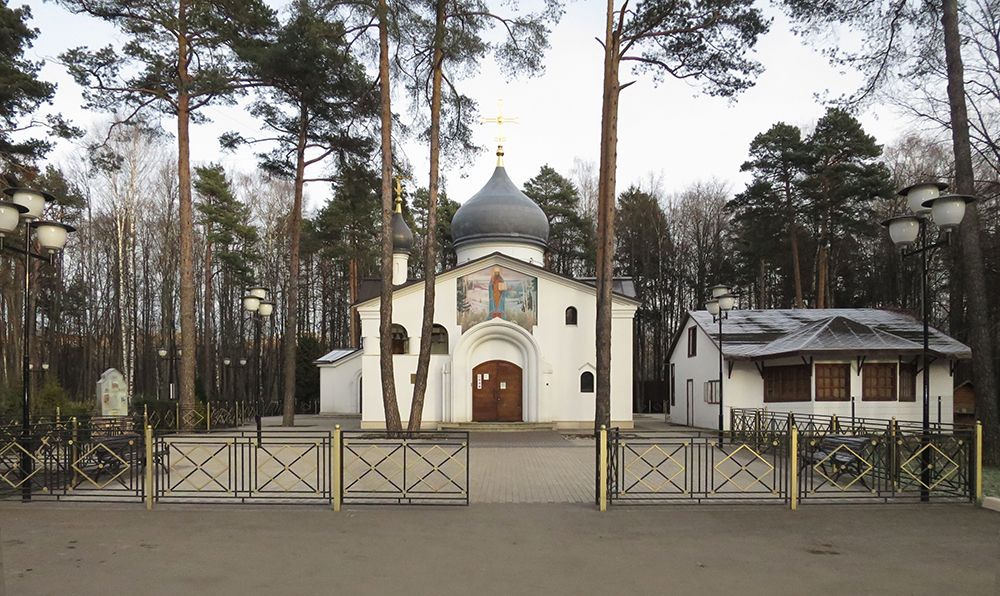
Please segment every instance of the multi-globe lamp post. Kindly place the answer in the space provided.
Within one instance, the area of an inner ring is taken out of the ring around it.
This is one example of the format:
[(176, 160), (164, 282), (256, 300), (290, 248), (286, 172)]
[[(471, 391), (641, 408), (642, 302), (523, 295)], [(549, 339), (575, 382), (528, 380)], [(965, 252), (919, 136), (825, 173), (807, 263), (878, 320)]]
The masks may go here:
[[(30, 373), (32, 368), (30, 360), (30, 346), (34, 317), (31, 307), (31, 258), (51, 262), (64, 247), (69, 233), (75, 231), (73, 227), (64, 223), (40, 219), (46, 203), (55, 200), (52, 195), (43, 191), (20, 187), (5, 188), (3, 192), (11, 200), (0, 200), (0, 252), (5, 251), (23, 256), (25, 260), (23, 271), (23, 308), (22, 409), (21, 449), (20, 465), (22, 496), (23, 500), (30, 500), (32, 491), (30, 478), (34, 474), (30, 426)], [(23, 248), (5, 242), (6, 236), (14, 234), (20, 224), (23, 228)], [(32, 231), (42, 254), (32, 251)]]
[(171, 400), (175, 399), (176, 363), (182, 356), (182, 349), (179, 348), (174, 351), (165, 347), (160, 347), (157, 351), (160, 360), (168, 363), (167, 370), (168, 399)]
[(268, 288), (261, 286), (255, 286), (248, 289), (242, 300), (243, 309), (253, 317), (255, 322), (255, 332), (254, 351), (256, 360), (255, 365), (255, 381), (256, 399), (255, 418), (257, 434), (257, 447), (261, 445), (263, 403), (262, 402), (261, 369), (261, 339), (263, 322), (271, 316), (274, 306), (273, 302), (268, 301)]
[[(922, 429), (925, 442), (930, 429), (929, 311), (928, 266), (929, 252), (949, 244), (952, 231), (958, 228), (964, 218), (967, 204), (976, 200), (973, 196), (954, 194), (940, 194), (949, 187), (942, 182), (921, 182), (902, 189), (898, 194), (906, 199), (910, 213), (891, 218), (883, 222), (893, 243), (900, 249), (904, 258), (920, 255), (921, 260), (921, 296), (922, 342), (921, 371), (922, 375)], [(928, 450), (923, 447), (922, 480), (921, 499), (929, 500), (930, 463)], [(928, 242), (928, 229), (932, 223), (943, 232), (935, 242)]]
[(724, 373), (723, 338), (723, 320), (728, 319), (728, 313), (735, 307), (735, 296), (731, 294), (729, 286), (721, 285), (710, 287), (712, 298), (706, 302), (706, 309), (713, 318), (713, 323), (718, 323), (718, 349), (719, 353), (718, 374), (718, 430), (720, 434), (720, 442), (724, 429), (724, 415), (723, 392)]

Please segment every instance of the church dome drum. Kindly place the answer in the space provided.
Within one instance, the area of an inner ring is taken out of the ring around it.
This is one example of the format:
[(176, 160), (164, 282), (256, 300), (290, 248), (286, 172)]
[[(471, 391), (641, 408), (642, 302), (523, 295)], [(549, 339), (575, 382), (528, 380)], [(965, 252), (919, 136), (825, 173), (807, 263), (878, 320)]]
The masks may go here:
[(452, 235), (456, 249), (460, 252), (471, 245), (485, 244), (506, 245), (530, 245), (537, 250), (545, 251), (549, 234), (549, 224), (544, 212), (537, 204), (518, 189), (508, 176), (501, 164), (483, 188), (457, 210), (452, 220)]

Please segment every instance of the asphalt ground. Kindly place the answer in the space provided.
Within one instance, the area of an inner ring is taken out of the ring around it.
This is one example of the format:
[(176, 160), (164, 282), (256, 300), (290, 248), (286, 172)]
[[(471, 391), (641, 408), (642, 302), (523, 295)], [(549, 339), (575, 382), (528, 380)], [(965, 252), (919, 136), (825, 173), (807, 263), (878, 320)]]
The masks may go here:
[(965, 505), (916, 505), (808, 506), (793, 512), (778, 506), (615, 506), (602, 515), (589, 504), (474, 504), (469, 507), (355, 507), (336, 513), (324, 508), (159, 506), (152, 512), (133, 506), (0, 502), (0, 593), (11, 596), (58, 595), (155, 595), (446, 594), (603, 594), (1000, 594), (1000, 514)]

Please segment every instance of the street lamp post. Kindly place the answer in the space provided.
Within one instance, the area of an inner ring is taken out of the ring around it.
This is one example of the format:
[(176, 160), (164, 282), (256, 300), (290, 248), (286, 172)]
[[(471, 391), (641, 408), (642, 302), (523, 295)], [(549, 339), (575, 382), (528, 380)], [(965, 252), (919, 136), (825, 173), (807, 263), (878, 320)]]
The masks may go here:
[(230, 401), (230, 388), (231, 384), (230, 373), (232, 361), (229, 357), (223, 357), (223, 370), (221, 382), (221, 393), (223, 401)]
[(182, 355), (182, 349), (179, 348), (175, 350), (162, 347), (158, 349), (157, 353), (161, 360), (167, 363), (167, 372), (168, 400), (173, 400), (175, 396), (176, 362)]
[[(32, 490), (30, 479), (34, 472), (34, 462), (30, 428), (30, 369), (30, 346), (34, 317), (31, 307), (31, 258), (52, 262), (55, 254), (62, 250), (65, 245), (68, 233), (75, 231), (72, 226), (58, 222), (40, 219), (45, 203), (55, 200), (51, 194), (32, 188), (5, 188), (3, 193), (12, 199), (0, 201), (0, 253), (4, 250), (24, 256), (23, 293), (23, 313), (22, 404), (22, 415), (20, 471), (21, 476), (22, 500), (31, 500)], [(23, 248), (4, 244), (4, 238), (9, 234), (13, 234), (19, 224), (23, 226), (24, 241)], [(32, 229), (39, 248), (48, 254), (32, 252)]]
[(730, 287), (723, 285), (718, 285), (711, 288), (712, 299), (706, 302), (706, 308), (713, 318), (713, 322), (718, 322), (718, 347), (719, 351), (718, 374), (718, 390), (719, 394), (718, 405), (718, 429), (721, 443), (724, 430), (724, 413), (723, 394), (724, 372), (723, 339), (723, 320), (728, 319), (728, 313), (735, 306), (735, 298), (730, 292)]
[(242, 303), (244, 310), (254, 316), (255, 330), (254, 352), (255, 356), (255, 379), (256, 399), (255, 418), (257, 434), (257, 446), (261, 447), (262, 423), (262, 412), (263, 408), (261, 378), (261, 338), (263, 321), (271, 316), (274, 304), (266, 300), (268, 293), (268, 287), (256, 286), (248, 289), (247, 294), (243, 296)]
[[(921, 294), (922, 348), (921, 363), (923, 398), (922, 403), (922, 443), (927, 443), (930, 426), (929, 319), (928, 259), (933, 250), (949, 244), (952, 231), (958, 227), (964, 217), (966, 204), (975, 201), (973, 196), (940, 193), (948, 188), (946, 184), (938, 182), (922, 182), (907, 187), (899, 191), (899, 195), (905, 198), (911, 213), (891, 218), (883, 222), (894, 244), (901, 250), (903, 257), (920, 256), (921, 264)], [(922, 450), (921, 501), (929, 501), (930, 463), (928, 450), (925, 446)], [(928, 227), (931, 222), (935, 224), (944, 232), (937, 241), (928, 243)]]

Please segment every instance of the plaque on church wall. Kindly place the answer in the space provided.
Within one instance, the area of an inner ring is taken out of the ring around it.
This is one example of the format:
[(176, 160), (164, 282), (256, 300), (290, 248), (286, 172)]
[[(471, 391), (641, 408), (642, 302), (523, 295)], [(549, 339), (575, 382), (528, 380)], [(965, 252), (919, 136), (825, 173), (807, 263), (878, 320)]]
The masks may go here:
[(473, 326), (489, 319), (498, 318), (515, 323), (530, 331), (537, 322), (537, 278), (500, 266), (492, 266), (458, 278), (457, 283), (457, 318), (463, 333)]

